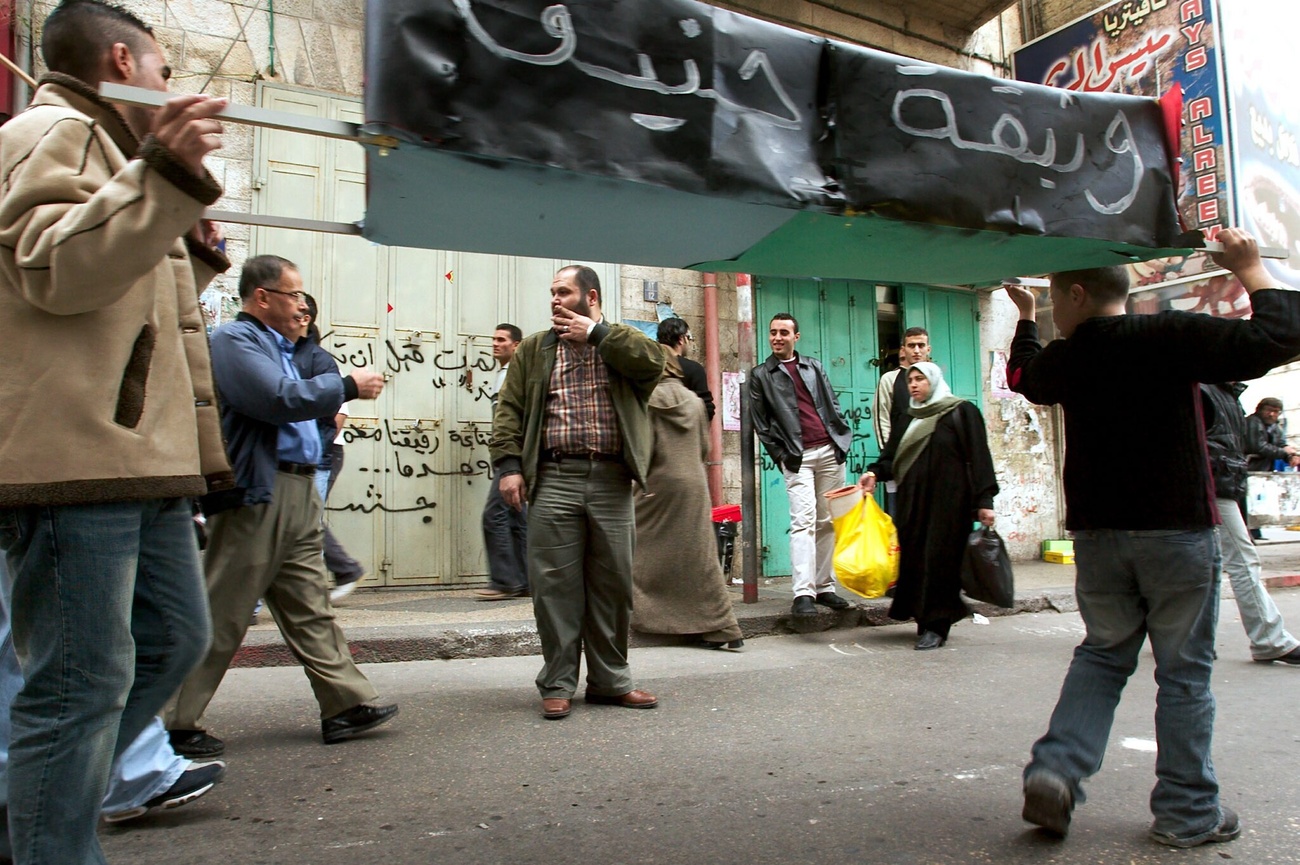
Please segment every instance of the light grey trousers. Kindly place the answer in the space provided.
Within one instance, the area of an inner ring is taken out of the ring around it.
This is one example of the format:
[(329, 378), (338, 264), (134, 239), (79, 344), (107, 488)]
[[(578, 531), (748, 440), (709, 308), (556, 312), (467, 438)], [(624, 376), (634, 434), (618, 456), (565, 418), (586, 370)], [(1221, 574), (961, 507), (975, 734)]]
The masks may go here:
[(1217, 527), (1222, 551), (1222, 571), (1229, 579), (1243, 625), (1251, 645), (1251, 655), (1256, 660), (1272, 660), (1282, 656), (1300, 646), (1300, 642), (1286, 630), (1281, 614), (1261, 582), (1261, 561), (1251, 539), (1237, 503), (1229, 499), (1220, 498), (1216, 501), (1222, 524)]

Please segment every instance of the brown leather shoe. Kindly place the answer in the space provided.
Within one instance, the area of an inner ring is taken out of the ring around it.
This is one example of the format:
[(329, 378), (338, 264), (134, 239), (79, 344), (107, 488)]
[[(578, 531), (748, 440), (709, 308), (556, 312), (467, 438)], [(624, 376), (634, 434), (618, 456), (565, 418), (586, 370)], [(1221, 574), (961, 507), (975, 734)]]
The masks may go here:
[(474, 592), (477, 601), (500, 601), (525, 597), (524, 590), (508, 591), (492, 588), (476, 589)]
[(545, 719), (561, 719), (567, 717), (571, 712), (571, 700), (560, 698), (544, 698), (542, 701), (542, 714)]
[(590, 704), (607, 705), (617, 705), (625, 708), (642, 709), (652, 709), (658, 705), (658, 700), (653, 694), (642, 690), (633, 690), (621, 695), (600, 695), (589, 692), (585, 693), (585, 701)]

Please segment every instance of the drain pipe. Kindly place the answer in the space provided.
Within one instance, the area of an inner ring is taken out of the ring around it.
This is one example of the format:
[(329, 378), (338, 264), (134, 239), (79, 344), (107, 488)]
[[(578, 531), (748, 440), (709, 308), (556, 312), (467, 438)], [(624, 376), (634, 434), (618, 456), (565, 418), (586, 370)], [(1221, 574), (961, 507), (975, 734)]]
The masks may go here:
[(724, 504), (723, 479), (721, 412), (722, 394), (719, 326), (716, 273), (703, 273), (704, 309), (704, 348), (707, 383), (719, 410), (710, 422), (709, 429), (710, 446), (707, 467), (708, 484), (711, 502), (714, 507)]
[(756, 482), (756, 446), (749, 405), (747, 376), (755, 364), (755, 349), (751, 277), (747, 274), (736, 274), (738, 357), (743, 377), (740, 390), (740, 440), (742, 519), (740, 544), (742, 559), (743, 603), (757, 603), (759, 563)]

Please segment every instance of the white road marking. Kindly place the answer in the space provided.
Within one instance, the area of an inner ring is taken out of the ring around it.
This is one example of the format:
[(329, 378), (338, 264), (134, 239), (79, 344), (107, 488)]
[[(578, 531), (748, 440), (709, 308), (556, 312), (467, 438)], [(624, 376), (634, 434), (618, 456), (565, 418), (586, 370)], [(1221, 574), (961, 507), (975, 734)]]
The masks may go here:
[(1157, 743), (1153, 740), (1144, 739), (1132, 737), (1126, 737), (1120, 743), (1121, 747), (1127, 748), (1133, 750), (1154, 753), (1157, 751)]

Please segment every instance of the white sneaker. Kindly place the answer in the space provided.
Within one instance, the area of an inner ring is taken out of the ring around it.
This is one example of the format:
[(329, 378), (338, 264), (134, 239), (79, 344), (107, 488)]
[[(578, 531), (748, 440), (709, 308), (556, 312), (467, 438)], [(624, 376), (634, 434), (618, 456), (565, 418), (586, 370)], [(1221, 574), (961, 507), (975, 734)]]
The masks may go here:
[(337, 585), (330, 593), (330, 598), (332, 603), (336, 603), (350, 595), (356, 588), (360, 580), (354, 581)]

